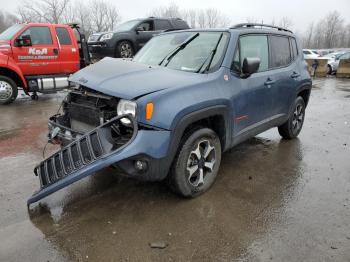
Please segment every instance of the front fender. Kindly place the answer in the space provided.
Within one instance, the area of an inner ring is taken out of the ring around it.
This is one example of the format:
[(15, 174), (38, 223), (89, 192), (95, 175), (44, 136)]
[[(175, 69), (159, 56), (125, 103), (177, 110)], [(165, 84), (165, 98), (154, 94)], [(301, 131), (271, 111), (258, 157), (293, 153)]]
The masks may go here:
[(21, 70), (17, 64), (14, 60), (14, 59), (6, 55), (0, 53), (0, 67), (2, 67), (10, 70), (17, 74), (17, 75), (21, 81), (23, 86), (21, 87), (27, 88), (27, 83)]

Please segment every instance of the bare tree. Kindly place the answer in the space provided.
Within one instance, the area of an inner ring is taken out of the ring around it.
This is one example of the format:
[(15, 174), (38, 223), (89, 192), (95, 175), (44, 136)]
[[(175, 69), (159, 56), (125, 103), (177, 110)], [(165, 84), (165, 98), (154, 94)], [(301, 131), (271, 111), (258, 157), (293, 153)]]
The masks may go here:
[(324, 22), (324, 26), (325, 42), (324, 44), (325, 48), (337, 47), (341, 34), (343, 26), (344, 21), (340, 16), (339, 12), (338, 11), (334, 11), (330, 13), (329, 13), (326, 18)]
[(153, 9), (149, 14), (151, 16), (157, 17), (172, 18), (181, 17), (185, 14), (181, 13), (180, 9), (178, 5), (174, 3), (171, 3), (167, 6), (162, 6), (158, 8)]
[(314, 35), (314, 23), (312, 23), (314, 22), (310, 23), (308, 27), (304, 37), (303, 39), (303, 43), (304, 47), (308, 48), (312, 48), (312, 42)]
[(281, 27), (288, 29), (291, 29), (292, 25), (293, 27), (293, 22), (291, 18), (287, 17), (282, 17), (281, 20), (280, 20), (278, 25)]
[(115, 6), (112, 5), (103, 0), (92, 0), (89, 5), (89, 9), (93, 12), (90, 12), (91, 22), (92, 27), (93, 31), (97, 32), (106, 31), (112, 30), (116, 23), (120, 22), (120, 16)]
[(67, 10), (70, 0), (39, 0), (33, 1), (25, 0), (18, 9), (18, 13), (20, 14), (22, 21), (27, 22), (45, 22), (58, 24), (64, 22), (64, 15)]
[(7, 12), (0, 11), (0, 33), (7, 29), (9, 27), (13, 24), (18, 22), (18, 18), (15, 16)]

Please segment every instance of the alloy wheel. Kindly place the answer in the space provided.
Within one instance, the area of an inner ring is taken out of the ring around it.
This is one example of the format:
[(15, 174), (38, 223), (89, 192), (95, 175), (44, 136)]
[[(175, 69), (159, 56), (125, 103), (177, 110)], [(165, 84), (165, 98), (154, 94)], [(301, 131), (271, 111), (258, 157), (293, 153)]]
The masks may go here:
[(125, 58), (131, 58), (133, 53), (132, 50), (132, 49), (131, 45), (127, 43), (123, 43), (120, 47), (120, 57)]
[(300, 104), (298, 104), (295, 109), (295, 110), (293, 114), (292, 126), (293, 130), (295, 133), (300, 131), (302, 127), (303, 123), (304, 115), (303, 106)]
[(0, 100), (5, 100), (3, 101), (7, 100), (12, 97), (13, 93), (13, 91), (11, 85), (5, 81), (0, 81)]
[(188, 179), (189, 184), (195, 187), (199, 187), (205, 184), (206, 178), (209, 174), (213, 172), (213, 169), (216, 162), (216, 152), (214, 147), (209, 140), (202, 140), (197, 143), (194, 150), (190, 152), (190, 154), (187, 163)]

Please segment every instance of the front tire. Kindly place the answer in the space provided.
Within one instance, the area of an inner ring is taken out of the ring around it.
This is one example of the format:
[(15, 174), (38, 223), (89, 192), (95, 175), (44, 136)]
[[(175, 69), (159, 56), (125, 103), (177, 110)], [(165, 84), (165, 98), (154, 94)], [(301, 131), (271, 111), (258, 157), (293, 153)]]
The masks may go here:
[(16, 84), (12, 79), (5, 76), (0, 76), (0, 104), (4, 104), (3, 105), (12, 103), (17, 97), (18, 93), (18, 89)]
[(116, 48), (116, 52), (115, 57), (120, 58), (132, 58), (134, 55), (134, 50), (131, 43), (128, 41), (122, 41), (120, 42), (119, 42)]
[(295, 101), (293, 109), (293, 113), (292, 113), (287, 121), (282, 125), (278, 127), (279, 134), (285, 139), (291, 139), (296, 138), (299, 134), (303, 126), (305, 115), (305, 103), (302, 97), (299, 96)]
[(220, 140), (215, 132), (208, 128), (203, 128), (195, 131), (184, 139), (176, 156), (169, 174), (169, 181), (171, 189), (178, 194), (185, 197), (195, 197), (207, 191), (213, 184), (218, 172), (221, 160), (221, 147)]

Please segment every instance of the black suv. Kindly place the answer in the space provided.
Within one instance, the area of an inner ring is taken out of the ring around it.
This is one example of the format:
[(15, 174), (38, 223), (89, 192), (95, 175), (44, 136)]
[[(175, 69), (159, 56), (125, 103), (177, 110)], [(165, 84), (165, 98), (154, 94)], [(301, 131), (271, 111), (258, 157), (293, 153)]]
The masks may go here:
[(100, 59), (107, 56), (111, 57), (126, 58), (131, 58), (141, 48), (155, 35), (161, 32), (185, 29), (189, 28), (188, 24), (183, 20), (179, 18), (160, 18), (151, 17), (143, 19), (137, 19), (128, 21), (116, 27), (113, 32), (104, 32), (92, 34), (88, 40), (89, 49), (93, 59)]

